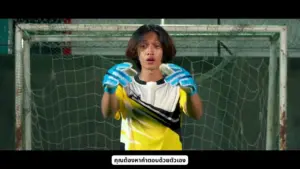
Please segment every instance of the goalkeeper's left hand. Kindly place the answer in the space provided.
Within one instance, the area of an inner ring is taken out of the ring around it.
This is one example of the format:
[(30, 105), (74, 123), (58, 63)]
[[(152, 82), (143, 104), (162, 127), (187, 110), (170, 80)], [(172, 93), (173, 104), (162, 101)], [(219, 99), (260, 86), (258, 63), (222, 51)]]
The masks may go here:
[(189, 72), (183, 68), (177, 65), (173, 64), (161, 64), (160, 69), (163, 74), (167, 75), (167, 78), (166, 76), (165, 81), (173, 86), (179, 85), (189, 96), (191, 96), (197, 93), (197, 86), (194, 80)]

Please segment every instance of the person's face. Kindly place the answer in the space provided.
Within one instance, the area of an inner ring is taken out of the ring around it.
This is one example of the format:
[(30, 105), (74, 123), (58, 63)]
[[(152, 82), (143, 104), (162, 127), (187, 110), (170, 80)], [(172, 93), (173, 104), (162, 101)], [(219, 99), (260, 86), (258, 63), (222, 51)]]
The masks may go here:
[(158, 69), (162, 62), (163, 52), (161, 44), (156, 33), (152, 32), (148, 32), (150, 33), (145, 34), (142, 42), (139, 44), (138, 49), (139, 60), (141, 65), (142, 69), (153, 70)]

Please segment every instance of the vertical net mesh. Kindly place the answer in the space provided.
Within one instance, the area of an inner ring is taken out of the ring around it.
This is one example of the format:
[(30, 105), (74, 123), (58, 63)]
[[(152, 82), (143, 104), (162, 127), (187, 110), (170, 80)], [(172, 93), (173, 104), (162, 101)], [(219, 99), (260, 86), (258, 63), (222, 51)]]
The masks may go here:
[[(76, 32), (72, 31), (72, 35), (107, 37), (118, 34), (119, 39), (107, 39), (103, 42), (89, 42), (85, 41), (77, 42), (71, 42), (71, 53), (65, 54), (63, 49), (70, 48), (70, 44), (62, 42), (35, 42), (31, 44), (31, 72), (23, 72), (31, 77), (31, 89), (24, 88), (31, 91), (32, 131), (32, 149), (44, 149), (48, 150), (59, 149), (103, 149), (108, 150), (119, 149), (120, 135), (120, 122), (113, 119), (103, 119), (101, 113), (101, 99), (103, 92), (101, 81), (107, 69), (118, 63), (127, 61), (124, 55), (128, 38), (127, 33), (114, 31), (109, 33), (97, 32), (89, 33)], [(240, 40), (233, 38), (237, 34), (233, 34), (229, 38), (221, 40), (212, 37), (205, 39), (195, 36), (195, 32), (184, 32), (184, 35), (173, 37), (179, 54), (173, 62), (189, 70), (197, 82), (199, 93), (203, 101), (204, 113), (202, 119), (197, 121), (185, 116), (183, 122), (183, 141), (184, 149), (233, 149), (237, 150), (244, 149), (265, 149), (268, 88), (268, 75), (269, 45), (268, 41), (252, 40)], [(48, 36), (60, 35), (56, 32), (47, 32)], [(31, 35), (38, 35), (40, 31), (26, 32)], [(151, 23), (160, 22), (155, 20)], [(146, 24), (152, 21), (145, 21)], [(54, 21), (58, 23), (62, 21)]]

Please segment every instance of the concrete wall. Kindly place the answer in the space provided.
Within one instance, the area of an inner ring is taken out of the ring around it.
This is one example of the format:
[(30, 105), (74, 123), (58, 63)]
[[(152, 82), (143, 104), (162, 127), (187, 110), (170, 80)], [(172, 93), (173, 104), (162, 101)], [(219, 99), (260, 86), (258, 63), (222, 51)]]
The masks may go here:
[(12, 37), (11, 30), (12, 25), (11, 24), (11, 20), (9, 19), (0, 19), (0, 54), (11, 54), (11, 48), (10, 48)]

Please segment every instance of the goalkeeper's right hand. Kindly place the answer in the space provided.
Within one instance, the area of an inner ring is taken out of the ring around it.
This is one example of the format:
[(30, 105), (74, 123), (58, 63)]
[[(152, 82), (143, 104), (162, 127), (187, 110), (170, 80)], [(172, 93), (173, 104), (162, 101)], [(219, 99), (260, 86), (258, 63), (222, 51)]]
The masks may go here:
[(110, 94), (114, 94), (119, 84), (123, 87), (125, 87), (130, 83), (132, 82), (132, 77), (130, 76), (134, 76), (138, 73), (132, 68), (132, 64), (128, 62), (124, 62), (116, 65), (109, 69), (105, 75), (102, 83), (104, 88), (104, 92), (106, 92)]

